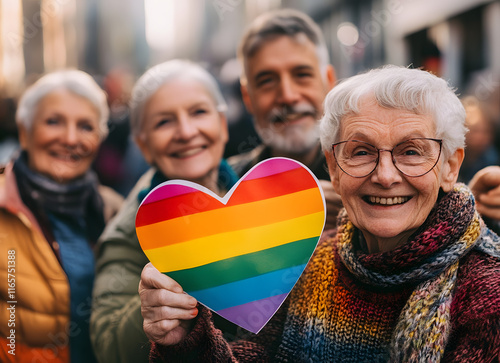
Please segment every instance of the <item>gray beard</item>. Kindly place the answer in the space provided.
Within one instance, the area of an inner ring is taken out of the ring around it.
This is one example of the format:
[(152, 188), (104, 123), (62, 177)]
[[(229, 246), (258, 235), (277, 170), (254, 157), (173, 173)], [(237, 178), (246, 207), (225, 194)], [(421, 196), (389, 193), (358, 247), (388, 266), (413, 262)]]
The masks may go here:
[[(302, 127), (295, 125), (289, 125), (285, 126), (281, 124), (274, 124), (269, 127), (263, 128), (257, 125), (255, 127), (257, 133), (264, 144), (274, 150), (289, 154), (302, 154), (306, 153), (318, 145), (319, 139), (319, 127), (318, 125), (306, 132), (305, 133)], [(274, 130), (280, 128), (284, 129), (280, 132)]]

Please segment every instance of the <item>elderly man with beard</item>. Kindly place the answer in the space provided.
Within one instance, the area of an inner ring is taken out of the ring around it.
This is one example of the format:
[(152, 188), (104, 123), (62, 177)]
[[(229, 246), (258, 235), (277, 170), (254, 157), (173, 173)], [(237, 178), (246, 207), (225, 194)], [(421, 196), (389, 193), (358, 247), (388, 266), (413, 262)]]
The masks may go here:
[(319, 143), (318, 121), (323, 113), (323, 99), (336, 81), (334, 68), (329, 63), (328, 52), (321, 32), (316, 23), (304, 13), (289, 9), (281, 9), (263, 14), (252, 22), (242, 38), (238, 51), (238, 56), (242, 65), (241, 88), (244, 102), (248, 110), (254, 117), (254, 125), (262, 141), (261, 145), (249, 152), (232, 157), (228, 161), (238, 174), (242, 175), (259, 162), (270, 157), (286, 157), (294, 159), (308, 166), (319, 180), (324, 190), (328, 212), (326, 229), (334, 227), (337, 214), (342, 205), (340, 198), (334, 191), (330, 181), (325, 159)]

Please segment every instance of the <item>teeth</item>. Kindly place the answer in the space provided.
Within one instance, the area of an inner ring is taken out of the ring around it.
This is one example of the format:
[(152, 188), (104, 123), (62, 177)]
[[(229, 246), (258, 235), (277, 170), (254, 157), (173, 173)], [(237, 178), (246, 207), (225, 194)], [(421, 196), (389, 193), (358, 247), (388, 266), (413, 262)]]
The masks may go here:
[(369, 201), (374, 204), (391, 205), (400, 204), (404, 203), (409, 200), (409, 197), (401, 197), (385, 198), (370, 196)]
[(175, 154), (179, 157), (188, 157), (194, 155), (199, 152), (204, 148), (200, 147), (198, 148), (196, 148), (188, 150), (183, 152), (177, 153)]
[(66, 162), (72, 162), (80, 160), (78, 155), (68, 154), (63, 155), (59, 154), (54, 155), (56, 158)]

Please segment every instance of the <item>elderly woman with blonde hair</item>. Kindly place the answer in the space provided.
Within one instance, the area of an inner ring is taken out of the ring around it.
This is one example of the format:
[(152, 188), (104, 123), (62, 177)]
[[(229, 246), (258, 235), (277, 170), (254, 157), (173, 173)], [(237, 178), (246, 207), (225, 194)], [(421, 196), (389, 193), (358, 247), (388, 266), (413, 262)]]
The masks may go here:
[(20, 99), (16, 116), (22, 150), (17, 158), (6, 167), (4, 175), (0, 175), (0, 210), (1, 252), (0, 269), (4, 283), (0, 288), (0, 329), (1, 333), (0, 358), (2, 362), (94, 362), (88, 329), (95, 264), (93, 248), (107, 221), (121, 206), (122, 198), (112, 190), (100, 185), (91, 167), (101, 142), (107, 134), (108, 107), (105, 94), (89, 74), (76, 70), (64, 70), (45, 75), (27, 89)]

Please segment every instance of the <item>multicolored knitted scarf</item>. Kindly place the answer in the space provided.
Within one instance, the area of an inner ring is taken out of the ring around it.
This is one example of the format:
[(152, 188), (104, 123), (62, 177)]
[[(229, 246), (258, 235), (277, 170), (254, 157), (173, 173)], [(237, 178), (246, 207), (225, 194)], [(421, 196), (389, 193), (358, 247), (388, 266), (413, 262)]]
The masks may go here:
[[(395, 328), (384, 324), (382, 317), (372, 321), (368, 309), (374, 309), (376, 305), (358, 300), (346, 301), (345, 283), (339, 280), (338, 267), (334, 266), (335, 247), (323, 244), (292, 292), (288, 318), (285, 324), (283, 341), (278, 352), (278, 357), (294, 356), (301, 361), (343, 361), (440, 362), (450, 331), (450, 308), (460, 259), (474, 248), (500, 258), (500, 246), (485, 226), (474, 208), (474, 199), (469, 189), (463, 184), (457, 184), (454, 189), (439, 200), (424, 224), (409, 242), (392, 251), (374, 254), (365, 254), (357, 247), (361, 234), (348, 219), (345, 209), (339, 216), (339, 228), (336, 236), (339, 259), (336, 263), (342, 263), (360, 284), (373, 291), (407, 291), (410, 296), (407, 301), (401, 299), (400, 305), (404, 308), (393, 308), (392, 318), (396, 323)], [(361, 309), (347, 304), (367, 305)], [(358, 317), (353, 311), (361, 312), (362, 317)], [(340, 351), (344, 356), (338, 357)], [(342, 304), (349, 306), (343, 309)]]

